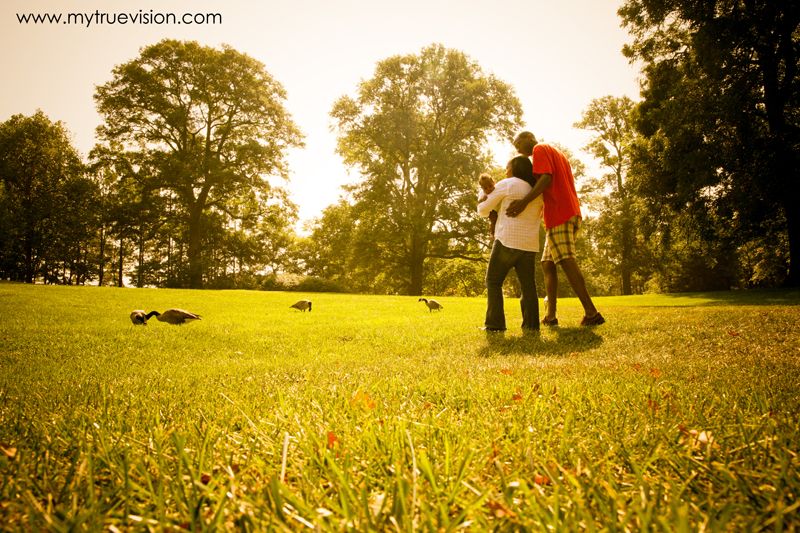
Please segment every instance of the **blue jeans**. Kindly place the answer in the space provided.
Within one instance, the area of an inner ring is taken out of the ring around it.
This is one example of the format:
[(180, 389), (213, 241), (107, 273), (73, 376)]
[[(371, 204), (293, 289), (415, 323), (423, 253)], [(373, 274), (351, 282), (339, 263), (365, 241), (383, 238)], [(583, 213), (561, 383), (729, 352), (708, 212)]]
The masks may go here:
[(486, 282), (488, 298), (485, 327), (490, 329), (501, 330), (506, 329), (502, 288), (503, 283), (510, 269), (514, 267), (521, 286), (522, 296), (520, 301), (523, 319), (522, 329), (539, 330), (539, 318), (538, 299), (535, 281), (536, 252), (525, 251), (506, 247), (499, 240), (495, 240), (492, 250), (486, 275)]

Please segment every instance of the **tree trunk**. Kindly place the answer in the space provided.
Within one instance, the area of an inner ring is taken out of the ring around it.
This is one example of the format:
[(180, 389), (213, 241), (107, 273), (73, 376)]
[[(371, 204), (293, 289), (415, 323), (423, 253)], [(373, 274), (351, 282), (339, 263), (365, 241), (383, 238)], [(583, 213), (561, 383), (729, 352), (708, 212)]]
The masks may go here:
[(144, 285), (144, 277), (143, 273), (144, 267), (144, 229), (140, 227), (139, 236), (138, 257), (137, 280), (137, 287), (141, 289)]
[[(621, 165), (616, 168), (615, 173), (617, 180), (617, 191), (621, 198), (622, 217), (621, 224), (622, 235), (621, 260), (622, 295), (632, 295), (632, 283), (631, 285), (632, 271), (633, 241), (632, 235), (633, 231), (631, 204), (623, 179), (623, 170)], [(618, 160), (622, 161), (621, 153)]]
[(410, 262), (410, 281), (408, 290), (408, 294), (414, 296), (421, 296), (424, 282), (424, 262), (426, 255), (424, 245), (419, 237), (412, 236), (412, 242), (409, 256)]
[(187, 253), (189, 264), (189, 288), (197, 289), (202, 288), (202, 280), (201, 245), (201, 221), (202, 209), (196, 207), (191, 210), (188, 230), (189, 234), (189, 240)]
[(33, 255), (32, 238), (26, 234), (24, 246), (25, 250), (25, 266), (24, 283), (34, 283)]
[(414, 296), (422, 296), (423, 278), (424, 278), (423, 274), (424, 258), (415, 258), (411, 266), (411, 274), (408, 294)]
[(119, 243), (119, 255), (118, 272), (118, 276), (117, 287), (124, 287), (123, 273), (124, 261), (124, 243), (122, 238), (120, 238)]
[[(800, 204), (789, 201), (784, 203), (784, 210), (787, 221), (787, 228), (789, 243), (789, 271), (786, 285), (790, 287), (800, 287)], [(787, 204), (793, 203), (792, 206)]]
[(623, 207), (622, 234), (621, 274), (622, 278), (622, 295), (632, 295), (632, 260), (633, 250), (632, 227), (630, 215), (630, 207)]
[(98, 261), (99, 265), (98, 282), (98, 286), (103, 286), (104, 278), (104, 271), (105, 259), (104, 255), (105, 249), (105, 228), (101, 225), (100, 232), (99, 253), (99, 257)]
[(171, 236), (168, 236), (167, 249), (167, 262), (166, 283), (169, 287), (173, 279), (172, 266), (172, 240)]

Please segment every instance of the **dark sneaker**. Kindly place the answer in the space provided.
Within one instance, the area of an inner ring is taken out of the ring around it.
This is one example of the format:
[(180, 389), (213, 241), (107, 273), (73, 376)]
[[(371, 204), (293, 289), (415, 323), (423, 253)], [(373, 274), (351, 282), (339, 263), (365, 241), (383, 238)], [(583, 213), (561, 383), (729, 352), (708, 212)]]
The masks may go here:
[(557, 318), (549, 319), (545, 318), (541, 321), (542, 325), (550, 327), (554, 327), (558, 326), (558, 320)]
[(605, 320), (601, 314), (598, 311), (594, 316), (590, 317), (584, 316), (581, 322), (581, 326), (597, 326), (605, 323)]

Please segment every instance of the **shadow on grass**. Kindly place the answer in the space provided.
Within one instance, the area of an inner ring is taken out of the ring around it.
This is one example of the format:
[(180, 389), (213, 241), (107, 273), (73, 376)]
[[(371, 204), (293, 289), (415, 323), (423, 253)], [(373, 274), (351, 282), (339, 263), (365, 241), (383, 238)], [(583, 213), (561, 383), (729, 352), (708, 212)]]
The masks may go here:
[(552, 335), (535, 333), (525, 333), (521, 336), (512, 336), (502, 333), (486, 333), (486, 345), (479, 350), (479, 356), (486, 357), (516, 354), (536, 356), (540, 355), (553, 356), (564, 356), (596, 348), (602, 344), (603, 338), (591, 328), (581, 327), (559, 327), (552, 330), (555, 334), (555, 340)]
[(663, 294), (658, 296), (666, 305), (660, 303), (653, 306), (659, 307), (672, 306), (704, 306), (727, 305), (800, 305), (800, 290), (794, 289), (753, 289), (749, 290), (736, 290), (720, 292), (680, 293)]

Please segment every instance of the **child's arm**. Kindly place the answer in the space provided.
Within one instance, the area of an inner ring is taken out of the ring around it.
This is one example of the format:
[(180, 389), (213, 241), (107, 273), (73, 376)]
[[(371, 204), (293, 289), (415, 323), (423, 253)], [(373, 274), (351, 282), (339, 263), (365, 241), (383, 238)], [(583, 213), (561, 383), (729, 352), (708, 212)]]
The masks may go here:
[(478, 205), (478, 216), (485, 217), (489, 216), (490, 212), (497, 209), (506, 195), (505, 187), (501, 184), (505, 182), (501, 182), (494, 190), (484, 197), (482, 195)]

